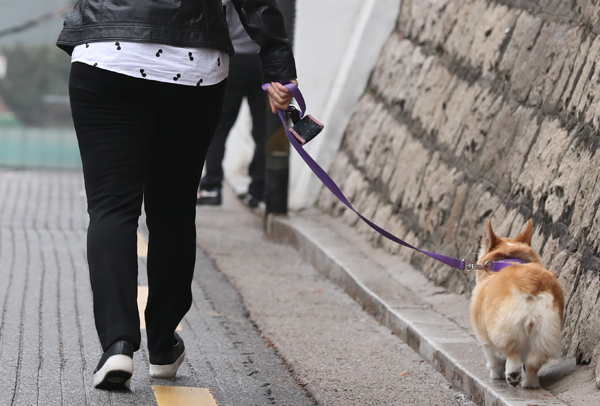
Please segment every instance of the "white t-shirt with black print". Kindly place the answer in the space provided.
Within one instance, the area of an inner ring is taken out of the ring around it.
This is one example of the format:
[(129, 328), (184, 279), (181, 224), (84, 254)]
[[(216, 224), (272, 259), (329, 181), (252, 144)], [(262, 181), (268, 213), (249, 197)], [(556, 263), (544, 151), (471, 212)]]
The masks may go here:
[(71, 61), (83, 63), (103, 69), (133, 77), (162, 82), (192, 86), (205, 86), (217, 84), (228, 76), (229, 66), (229, 55), (217, 50), (206, 48), (183, 48), (158, 44), (146, 43), (118, 42), (92, 42), (76, 46), (73, 51)]

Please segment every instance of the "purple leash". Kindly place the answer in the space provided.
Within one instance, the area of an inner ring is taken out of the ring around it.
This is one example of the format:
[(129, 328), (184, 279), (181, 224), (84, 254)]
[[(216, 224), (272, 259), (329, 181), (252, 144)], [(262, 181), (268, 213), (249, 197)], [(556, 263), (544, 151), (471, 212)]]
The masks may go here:
[[(346, 206), (355, 213), (366, 223), (372, 228), (383, 236), (396, 243), (420, 252), (447, 265), (467, 273), (475, 269), (484, 269), (488, 271), (497, 272), (506, 267), (513, 265), (517, 262), (523, 263), (525, 262), (518, 259), (510, 259), (502, 261), (489, 261), (482, 265), (469, 263), (466, 261), (420, 249), (404, 241), (382, 228), (365, 217), (355, 209), (333, 180), (329, 176), (300, 145), (296, 138), (291, 134), (286, 122), (285, 112), (278, 109), (278, 113), (288, 138), (294, 148), (314, 173), (329, 190)], [(299, 112), (301, 118), (306, 111), (306, 105), (304, 99), (297, 86), (291, 82), (283, 85), (289, 89), (299, 105), (300, 109)], [(266, 91), (270, 84), (265, 84), (261, 87)], [(290, 106), (287, 111), (295, 110), (295, 107)]]

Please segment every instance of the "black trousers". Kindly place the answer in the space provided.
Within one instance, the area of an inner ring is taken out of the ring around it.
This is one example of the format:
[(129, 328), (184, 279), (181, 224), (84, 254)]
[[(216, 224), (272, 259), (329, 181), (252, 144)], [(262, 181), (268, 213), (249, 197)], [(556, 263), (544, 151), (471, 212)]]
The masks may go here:
[(174, 342), (173, 333), (192, 303), (191, 287), (196, 253), (196, 236), (195, 221), (196, 195), (204, 159), (219, 120), (226, 83), (203, 87), (184, 86), (130, 77), (75, 62), (71, 69), (69, 88), (72, 112), (81, 155), (90, 221), (88, 230), (87, 251), (94, 305), (95, 324), (104, 350), (116, 339), (129, 336), (137, 350), (140, 344), (140, 325), (137, 303), (137, 228), (143, 200), (146, 212), (149, 240), (147, 264), (149, 296), (145, 313), (149, 352), (157, 354), (169, 351)]
[(206, 170), (201, 182), (200, 187), (205, 190), (220, 189), (224, 177), (222, 163), (225, 153), (225, 146), (228, 135), (236, 120), (244, 97), (247, 98), (252, 118), (252, 134), (255, 144), (255, 151), (249, 169), (251, 180), (248, 192), (253, 196), (263, 199), (264, 191), (266, 131), (266, 121), (268, 110), (268, 94), (262, 90), (262, 76), (259, 57), (254, 54), (236, 54), (230, 60), (230, 67), (221, 119), (208, 153), (206, 161)]

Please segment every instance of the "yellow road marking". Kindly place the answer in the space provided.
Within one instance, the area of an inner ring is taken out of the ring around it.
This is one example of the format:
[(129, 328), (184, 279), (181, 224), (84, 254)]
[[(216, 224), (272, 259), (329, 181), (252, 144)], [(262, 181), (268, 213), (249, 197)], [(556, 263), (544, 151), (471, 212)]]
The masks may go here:
[[(138, 286), (138, 294), (137, 298), (138, 306), (140, 321), (140, 329), (146, 329), (145, 317), (144, 312), (146, 307), (148, 296), (148, 286)], [(177, 331), (182, 331), (182, 327), (180, 323), (175, 330)]]
[(152, 386), (157, 402), (159, 406), (218, 406), (214, 398), (209, 389), (203, 388), (182, 387), (166, 386)]
[(138, 236), (137, 243), (137, 249), (138, 257), (146, 258), (148, 254), (148, 243), (146, 238), (142, 233), (138, 232), (137, 235)]

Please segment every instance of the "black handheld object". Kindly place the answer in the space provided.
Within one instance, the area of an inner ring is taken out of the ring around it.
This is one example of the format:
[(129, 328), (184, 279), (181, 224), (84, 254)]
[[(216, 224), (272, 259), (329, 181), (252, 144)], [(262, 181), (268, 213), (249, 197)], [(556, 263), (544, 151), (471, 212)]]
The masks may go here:
[(292, 113), (292, 120), (294, 124), (290, 129), (291, 134), (297, 139), (300, 145), (304, 145), (316, 137), (323, 129), (324, 125), (315, 119), (310, 115), (306, 115), (302, 118), (298, 120), (294, 120), (294, 116)]
[[(313, 139), (323, 130), (324, 125), (310, 115), (303, 114), (306, 110), (304, 99), (296, 84), (288, 82), (283, 84), (292, 94), (298, 103), (300, 108), (299, 110), (294, 106), (290, 105), (286, 112), (293, 123), (292, 127), (288, 129), (283, 110), (279, 110), (280, 117), (289, 136), (290, 134), (294, 136), (301, 146)], [(266, 83), (261, 87), (266, 91), (271, 84), (270, 83)]]

